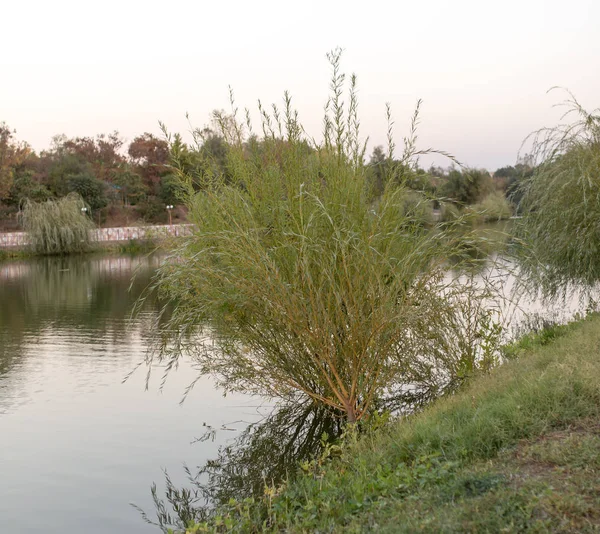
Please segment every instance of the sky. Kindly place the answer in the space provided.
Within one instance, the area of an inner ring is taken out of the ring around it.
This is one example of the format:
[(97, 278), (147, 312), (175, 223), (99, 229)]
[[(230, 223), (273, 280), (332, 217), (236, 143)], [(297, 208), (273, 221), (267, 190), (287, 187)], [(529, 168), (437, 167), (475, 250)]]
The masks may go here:
[[(390, 102), (395, 120), (394, 133), (398, 146), (406, 133), (416, 100), (423, 99), (418, 147), (445, 150), (470, 166), (492, 169), (515, 163), (523, 139), (534, 129), (558, 123), (561, 113), (554, 105), (565, 97), (557, 91), (546, 93), (553, 86), (568, 87), (588, 110), (600, 106), (600, 0), (508, 0), (492, 2), (484, 0), (308, 1), (293, 3), (272, 0), (236, 1), (162, 1), (0, 0), (0, 120), (17, 130), (17, 138), (29, 142), (37, 151), (49, 147), (52, 135), (89, 136), (118, 130), (127, 141), (146, 131), (161, 136), (158, 121), (164, 122), (170, 131), (183, 133), (208, 123), (212, 109), (229, 109), (229, 85), (233, 88), (239, 109), (250, 108), (257, 122), (256, 101), (281, 103), (284, 90), (289, 90), (306, 131), (318, 138), (322, 130), (323, 107), (327, 99), (330, 72), (325, 53), (339, 46), (344, 49), (342, 69), (358, 76), (361, 131), (369, 140), (369, 150), (386, 140), (385, 103)], [(447, 165), (442, 158), (424, 162)]]

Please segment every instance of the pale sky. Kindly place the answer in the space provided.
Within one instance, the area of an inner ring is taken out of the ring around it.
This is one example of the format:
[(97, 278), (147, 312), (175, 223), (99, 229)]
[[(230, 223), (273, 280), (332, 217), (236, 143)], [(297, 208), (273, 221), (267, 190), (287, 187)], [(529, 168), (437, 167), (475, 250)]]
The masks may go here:
[(324, 54), (338, 45), (344, 49), (343, 69), (358, 76), (362, 130), (371, 140), (370, 147), (386, 142), (385, 102), (392, 103), (397, 145), (402, 143), (416, 99), (423, 98), (419, 144), (449, 151), (466, 164), (494, 169), (515, 162), (520, 143), (531, 130), (555, 123), (561, 114), (551, 106), (562, 98), (560, 94), (545, 92), (554, 85), (567, 86), (587, 109), (600, 106), (600, 0), (447, 0), (344, 2), (322, 0), (292, 3), (272, 0), (238, 1), (169, 1), (105, 0), (101, 2), (62, 0), (45, 1), (0, 0), (0, 119), (17, 130), (17, 138), (27, 141), (36, 149), (48, 148), (52, 135), (89, 136), (117, 130), (128, 140), (146, 131), (159, 135), (158, 121), (163, 120), (171, 131), (187, 132), (186, 111), (196, 127), (207, 123), (211, 109), (228, 107), (228, 85), (233, 87), (239, 107), (256, 109), (256, 100), (280, 103), (284, 89), (290, 90), (306, 130), (318, 137), (321, 131), (322, 111), (328, 92), (329, 67)]

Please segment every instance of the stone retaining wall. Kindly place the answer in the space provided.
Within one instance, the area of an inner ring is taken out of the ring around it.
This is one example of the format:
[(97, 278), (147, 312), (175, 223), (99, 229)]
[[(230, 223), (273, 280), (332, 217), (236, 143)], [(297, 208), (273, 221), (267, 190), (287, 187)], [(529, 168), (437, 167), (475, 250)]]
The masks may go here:
[[(145, 240), (158, 239), (169, 236), (176, 236), (189, 235), (191, 232), (191, 224), (151, 226), (131, 227), (107, 228), (94, 229), (90, 233), (90, 238), (92, 242), (106, 243), (135, 240)], [(12, 232), (10, 233), (0, 233), (0, 248), (22, 248), (28, 246), (28, 235), (24, 232)]]

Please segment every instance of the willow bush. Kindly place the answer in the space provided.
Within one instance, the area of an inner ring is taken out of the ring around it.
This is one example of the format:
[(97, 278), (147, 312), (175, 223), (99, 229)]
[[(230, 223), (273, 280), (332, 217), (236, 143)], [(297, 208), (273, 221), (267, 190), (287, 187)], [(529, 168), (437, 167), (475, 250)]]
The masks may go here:
[(20, 214), (23, 227), (28, 236), (31, 248), (35, 253), (48, 255), (53, 254), (64, 254), (85, 251), (89, 246), (90, 240), (89, 231), (94, 228), (94, 224), (83, 209), (88, 207), (79, 195), (72, 193), (60, 199), (37, 203), (30, 200), (25, 201)]
[[(352, 423), (389, 398), (416, 401), (443, 393), (478, 362), (463, 363), (475, 353), (462, 351), (454, 338), (462, 336), (462, 327), (449, 328), (457, 323), (459, 295), (465, 288), (448, 276), (446, 258), (464, 256), (465, 242), (475, 238), (462, 229), (460, 216), (451, 223), (434, 223), (430, 214), (432, 200), (409, 190), (406, 185), (419, 155), (429, 152), (416, 149), (417, 106), (399, 163), (390, 167), (382, 193), (376, 196), (370, 186), (357, 113), (356, 77), (351, 76), (346, 106), (343, 101), (344, 76), (340, 71), (340, 53), (328, 55), (332, 65), (331, 96), (325, 109), (323, 142), (308, 139), (286, 93), (283, 108), (268, 111), (260, 104), (262, 138), (254, 137), (248, 111), (244, 122), (239, 121), (234, 103), (232, 115), (215, 114), (228, 145), (226, 177), (206, 172), (207, 164), (192, 170), (174, 155), (174, 164), (187, 191), (186, 203), (195, 229), (158, 271), (157, 285), (160, 296), (173, 304), (172, 315), (148, 364), (157, 358), (171, 368), (184, 353), (197, 362), (201, 374), (212, 374), (224, 389), (292, 400), (301, 395), (341, 413)], [(390, 122), (388, 156), (390, 162), (395, 158)], [(472, 291), (467, 298), (481, 298)]]
[(512, 210), (509, 203), (501, 192), (497, 191), (486, 196), (479, 202), (469, 207), (471, 211), (475, 213), (479, 219), (485, 222), (496, 222), (510, 218), (512, 214)]
[(551, 128), (544, 128), (531, 134), (536, 167), (532, 177), (522, 183), (520, 190), (522, 197), (520, 206), (524, 218), (516, 230), (525, 245), (521, 250), (526, 270), (536, 284), (540, 284), (547, 293), (555, 293), (568, 287), (570, 281), (592, 287), (600, 278), (600, 108), (589, 113), (580, 105), (572, 94), (568, 93), (567, 100), (559, 105), (567, 106), (563, 119), (574, 118)]

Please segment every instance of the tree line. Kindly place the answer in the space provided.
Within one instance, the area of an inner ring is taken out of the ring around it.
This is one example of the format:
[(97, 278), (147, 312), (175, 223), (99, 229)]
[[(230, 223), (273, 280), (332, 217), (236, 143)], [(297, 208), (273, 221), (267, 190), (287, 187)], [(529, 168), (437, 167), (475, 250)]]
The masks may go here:
[[(221, 112), (213, 112), (213, 126), (195, 130), (193, 143), (185, 144), (179, 135), (169, 141), (147, 132), (137, 136), (128, 143), (116, 132), (88, 137), (54, 136), (48, 149), (37, 152), (26, 142), (18, 139), (15, 131), (5, 123), (0, 123), (0, 223), (7, 229), (17, 225), (16, 213), (26, 200), (41, 202), (62, 198), (71, 193), (78, 193), (90, 208), (94, 221), (109, 225), (123, 225), (139, 220), (151, 223), (167, 222), (166, 205), (180, 205), (177, 171), (172, 164), (173, 158), (191, 175), (196, 175), (194, 189), (206, 187), (206, 175), (226, 180), (233, 174), (226, 161), (231, 142), (231, 117)], [(431, 197), (448, 199), (443, 214), (451, 214), (470, 206), (475, 206), (489, 214), (490, 219), (501, 218), (520, 202), (518, 183), (532, 174), (533, 166), (521, 162), (514, 166), (503, 167), (491, 173), (484, 169), (473, 169), (454, 166), (448, 168), (432, 167), (426, 170), (418, 167), (412, 169), (407, 184), (409, 188)], [(369, 180), (375, 195), (381, 195), (387, 176), (399, 162), (389, 157), (381, 146), (376, 146), (367, 162)], [(248, 154), (265, 152), (265, 141), (250, 135), (244, 142), (244, 149)], [(313, 150), (307, 142), (303, 147), (304, 157), (314, 158)], [(183, 219), (186, 211), (180, 208), (176, 213), (176, 218)], [(436, 200), (434, 208), (441, 208)]]
[[(78, 193), (89, 207), (94, 220), (104, 223), (112, 221), (117, 224), (139, 220), (156, 223), (166, 221), (165, 205), (178, 204), (173, 172), (169, 165), (169, 147), (166, 141), (150, 133), (142, 133), (128, 143), (116, 132), (89, 137), (69, 137), (62, 135), (53, 136), (50, 148), (37, 152), (26, 142), (18, 139), (15, 132), (5, 123), (0, 123), (0, 221), (4, 220), (4, 227), (16, 224), (16, 213), (26, 200), (37, 202), (61, 199), (72, 193)], [(218, 149), (220, 138), (211, 139), (210, 131), (206, 131), (207, 147)]]

